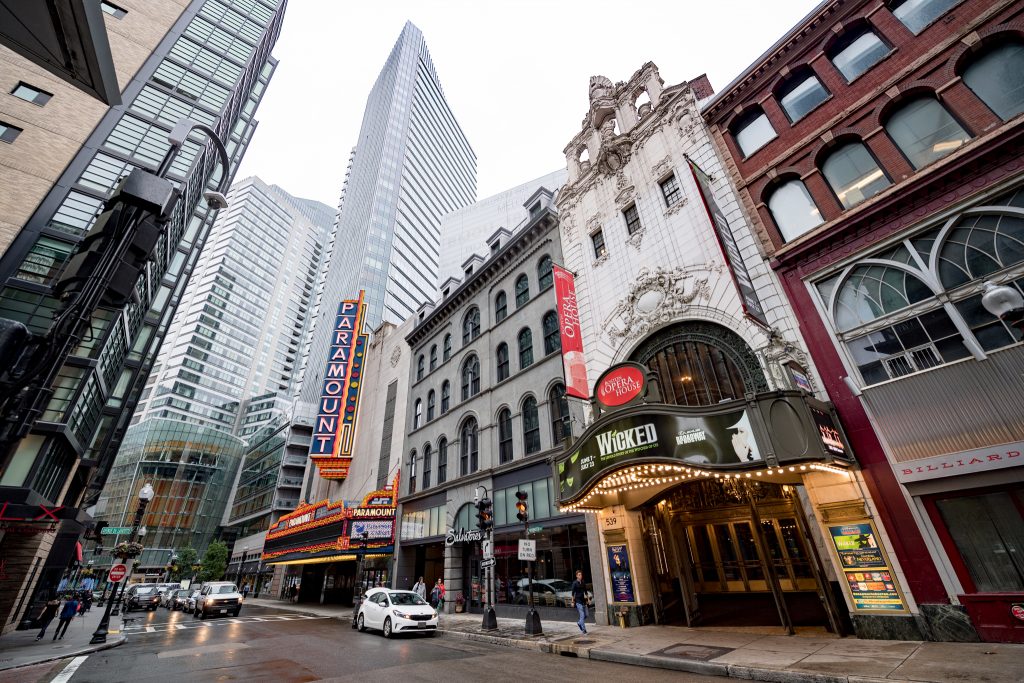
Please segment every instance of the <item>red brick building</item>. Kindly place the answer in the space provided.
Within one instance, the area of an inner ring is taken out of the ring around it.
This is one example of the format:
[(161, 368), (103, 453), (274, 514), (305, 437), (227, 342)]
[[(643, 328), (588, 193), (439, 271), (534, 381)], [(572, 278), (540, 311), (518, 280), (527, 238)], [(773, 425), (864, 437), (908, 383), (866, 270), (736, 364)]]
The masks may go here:
[(902, 618), (852, 611), (860, 635), (955, 640), (1024, 641), (1024, 616), (1013, 604), (1024, 603), (1024, 356), (1021, 323), (991, 315), (980, 302), (987, 281), (1021, 291), (1024, 282), (1024, 3), (989, 0), (829, 0), (821, 4), (704, 107), (703, 112), (761, 237), (763, 252), (780, 278), (861, 465), (865, 483), (903, 571), (909, 605)]

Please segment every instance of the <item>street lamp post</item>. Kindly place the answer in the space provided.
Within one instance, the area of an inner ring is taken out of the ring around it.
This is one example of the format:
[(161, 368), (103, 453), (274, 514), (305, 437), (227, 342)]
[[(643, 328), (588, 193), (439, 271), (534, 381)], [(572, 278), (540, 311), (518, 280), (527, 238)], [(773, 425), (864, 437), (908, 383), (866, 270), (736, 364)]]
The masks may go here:
[[(145, 527), (141, 526), (146, 508), (154, 496), (154, 491), (150, 483), (145, 483), (138, 494), (138, 503), (129, 542), (135, 542), (137, 537), (144, 537), (146, 532)], [(90, 641), (90, 644), (105, 643), (108, 633), (109, 623), (113, 607), (118, 603), (118, 587), (127, 584), (128, 576), (126, 575), (119, 584), (115, 584), (101, 620)], [(121, 591), (122, 597), (124, 592), (123, 587)]]
[[(483, 630), (492, 631), (498, 628), (492, 596), (493, 590), (493, 530), (492, 505), (487, 487), (483, 485), (477, 485), (475, 492), (475, 502), (478, 508), (479, 525), (484, 536), (481, 541), (485, 578), (484, 584), (485, 594), (485, 600), (482, 626)], [(483, 489), (484, 497), (480, 499), (478, 489)]]
[(362, 553), (358, 558), (355, 576), (353, 586), (353, 604), (352, 629), (356, 628), (360, 606), (362, 599), (362, 582), (361, 577), (367, 543), (369, 535), (365, 530), (361, 534), (361, 545)]

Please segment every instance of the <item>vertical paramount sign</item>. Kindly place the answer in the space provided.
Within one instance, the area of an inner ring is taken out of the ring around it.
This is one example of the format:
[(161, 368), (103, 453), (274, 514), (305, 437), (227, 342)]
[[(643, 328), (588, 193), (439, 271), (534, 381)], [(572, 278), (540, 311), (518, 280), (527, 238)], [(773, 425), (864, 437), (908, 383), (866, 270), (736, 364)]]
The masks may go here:
[(588, 399), (589, 393), (586, 366), (582, 343), (582, 335), (576, 297), (574, 277), (572, 273), (557, 265), (553, 269), (557, 309), (560, 328), (560, 336), (566, 391), (567, 396)]
[(343, 479), (347, 477), (352, 455), (361, 380), (361, 373), (368, 336), (362, 332), (365, 313), (364, 294), (361, 290), (358, 299), (341, 302), (337, 312), (329, 359), (326, 367), (313, 437), (310, 447), (310, 459), (315, 463), (323, 479)]

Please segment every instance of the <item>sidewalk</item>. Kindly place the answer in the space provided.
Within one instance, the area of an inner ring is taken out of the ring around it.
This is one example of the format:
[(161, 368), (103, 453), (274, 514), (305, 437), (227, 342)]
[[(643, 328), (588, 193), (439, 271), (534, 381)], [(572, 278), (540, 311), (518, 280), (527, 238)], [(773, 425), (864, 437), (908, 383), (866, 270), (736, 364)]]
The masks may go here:
[(126, 639), (120, 632), (121, 624), (120, 617), (111, 617), (107, 643), (92, 645), (88, 643), (102, 616), (103, 610), (94, 605), (87, 614), (75, 617), (70, 623), (63, 639), (52, 641), (53, 635), (59, 622), (56, 618), (51, 622), (43, 639), (37, 642), (38, 629), (14, 631), (0, 637), (0, 671), (52, 661), (59, 659), (85, 654), (121, 645)]
[[(442, 635), (550, 653), (717, 676), (782, 683), (869, 683), (970, 681), (974, 683), (1021, 683), (1024, 679), (1024, 645), (992, 643), (941, 643), (840, 638), (816, 633), (791, 636), (766, 634), (766, 629), (697, 629), (669, 626), (649, 626), (625, 629), (606, 626), (589, 626), (587, 636), (579, 633), (575, 623), (544, 621), (544, 636), (525, 636), (523, 620), (500, 618), (497, 632), (482, 632), (480, 614), (450, 614), (441, 616)], [(274, 600), (250, 600), (245, 604), (350, 620), (352, 609), (347, 607), (295, 604)]]

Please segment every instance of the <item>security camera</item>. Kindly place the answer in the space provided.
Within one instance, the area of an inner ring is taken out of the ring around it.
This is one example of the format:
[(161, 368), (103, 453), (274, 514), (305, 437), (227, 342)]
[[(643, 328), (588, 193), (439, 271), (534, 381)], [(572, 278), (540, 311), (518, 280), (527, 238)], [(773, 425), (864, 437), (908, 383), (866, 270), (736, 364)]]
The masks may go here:
[(215, 191), (206, 191), (203, 196), (206, 200), (208, 207), (212, 209), (223, 209), (228, 207), (228, 199), (222, 194)]

